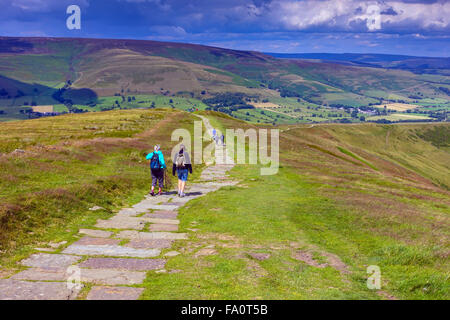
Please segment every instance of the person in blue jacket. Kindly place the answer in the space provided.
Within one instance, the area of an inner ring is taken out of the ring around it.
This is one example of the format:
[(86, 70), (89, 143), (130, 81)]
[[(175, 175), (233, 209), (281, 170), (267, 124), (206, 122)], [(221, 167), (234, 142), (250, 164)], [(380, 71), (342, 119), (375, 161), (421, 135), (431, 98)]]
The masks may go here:
[(146, 160), (150, 160), (150, 166), (152, 179), (151, 196), (155, 196), (154, 190), (157, 183), (158, 183), (159, 190), (158, 194), (162, 196), (162, 190), (164, 183), (164, 170), (166, 167), (163, 154), (160, 150), (160, 145), (154, 145), (154, 151), (146, 156)]

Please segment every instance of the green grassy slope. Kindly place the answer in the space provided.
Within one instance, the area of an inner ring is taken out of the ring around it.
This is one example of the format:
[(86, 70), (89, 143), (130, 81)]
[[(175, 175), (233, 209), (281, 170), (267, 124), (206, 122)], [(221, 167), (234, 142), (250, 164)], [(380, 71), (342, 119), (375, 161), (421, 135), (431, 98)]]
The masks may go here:
[[(109, 217), (113, 210), (140, 201), (150, 188), (150, 175), (145, 155), (152, 150), (153, 145), (159, 143), (166, 154), (177, 143), (170, 141), (170, 132), (178, 128), (185, 128), (192, 131), (193, 120), (199, 120), (189, 114), (173, 110), (154, 109), (154, 110), (133, 110), (83, 114), (5, 123), (0, 127), (1, 144), (0, 149), (0, 235), (1, 266), (10, 265), (15, 260), (25, 256), (43, 241), (62, 238), (70, 240), (80, 227), (94, 223), (98, 217)], [(94, 205), (102, 206), (106, 209), (95, 213), (87, 210)], [(17, 148), (24, 149), (24, 153), (10, 152)], [(169, 189), (172, 184), (169, 179)]]
[[(191, 241), (179, 244), (178, 250), (184, 253), (169, 261), (167, 269), (183, 270), (173, 274), (149, 274), (144, 299), (216, 298), (226, 299), (448, 299), (448, 266), (447, 262), (449, 213), (450, 206), (448, 191), (421, 175), (428, 170), (440, 168), (443, 181), (449, 181), (448, 166), (450, 156), (437, 137), (436, 131), (442, 134), (448, 129), (448, 125), (400, 125), (314, 126), (291, 127), (280, 135), (282, 167), (276, 176), (260, 176), (258, 166), (239, 165), (231, 172), (241, 183), (190, 202), (181, 212), (182, 226), (187, 233), (193, 224), (199, 231), (191, 234)], [(382, 289), (373, 291), (366, 288), (366, 268), (370, 265), (380, 266), (382, 276)], [(229, 128), (248, 128), (252, 126), (224, 116), (209, 114), (216, 127)], [(377, 141), (385, 142), (386, 127), (393, 130), (391, 142), (396, 148), (385, 147), (386, 153), (379, 152)], [(202, 257), (196, 256), (197, 249), (214, 247), (218, 254)], [(401, 151), (412, 146), (412, 138), (416, 147), (409, 155)], [(260, 260), (253, 257), (255, 253), (266, 254), (268, 259)], [(421, 169), (412, 168), (415, 161), (423, 163)], [(316, 266), (328, 262), (326, 268)]]
[[(169, 259), (165, 269), (177, 272), (157, 273), (150, 271), (144, 284), (144, 299), (390, 299), (448, 299), (449, 187), (449, 124), (391, 125), (360, 124), (356, 125), (301, 125), (280, 127), (280, 170), (276, 176), (261, 176), (258, 165), (237, 165), (230, 174), (240, 181), (238, 185), (224, 188), (188, 203), (180, 212), (180, 231), (189, 233), (189, 240), (177, 242), (175, 249), (183, 254)], [(12, 272), (15, 261), (26, 256), (42, 243), (50, 241), (74, 241), (73, 235), (78, 229), (93, 226), (98, 218), (106, 218), (117, 209), (137, 202), (148, 190), (148, 168), (142, 157), (155, 141), (163, 144), (163, 150), (171, 149), (170, 135), (173, 129), (181, 127), (191, 130), (193, 121), (198, 119), (185, 112), (155, 109), (151, 110), (127, 110), (84, 114), (6, 123), (0, 129), (2, 152), (9, 152), (0, 157), (0, 234), (2, 275)], [(259, 128), (219, 113), (204, 112), (216, 128)], [(369, 290), (366, 286), (366, 269), (371, 264), (381, 268), (382, 290)], [(214, 249), (213, 254), (200, 256), (195, 253), (205, 247)], [(95, 204), (104, 207), (106, 211), (92, 212), (87, 209)], [(26, 153), (10, 153), (14, 148), (24, 148)], [(198, 178), (201, 168), (196, 167), (194, 179)], [(266, 254), (265, 259), (258, 259), (254, 254)]]

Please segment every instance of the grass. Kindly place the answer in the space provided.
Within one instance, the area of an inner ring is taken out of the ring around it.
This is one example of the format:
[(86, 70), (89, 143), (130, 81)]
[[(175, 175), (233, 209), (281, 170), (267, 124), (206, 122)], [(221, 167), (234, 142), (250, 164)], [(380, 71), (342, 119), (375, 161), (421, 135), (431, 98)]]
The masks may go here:
[[(448, 124), (387, 125), (361, 124), (357, 125), (300, 125), (283, 127), (280, 133), (280, 168), (277, 175), (261, 177), (258, 165), (237, 165), (231, 172), (232, 177), (240, 182), (235, 186), (225, 187), (189, 202), (179, 211), (180, 231), (189, 233), (189, 240), (176, 241), (172, 250), (180, 251), (180, 255), (168, 259), (165, 273), (147, 272), (142, 299), (382, 299), (392, 296), (399, 299), (449, 299), (448, 232), (450, 203), (448, 199), (448, 149), (444, 138), (448, 129)], [(155, 141), (163, 145), (164, 150), (174, 144), (169, 139), (171, 130), (180, 127), (192, 130), (193, 115), (178, 111), (157, 109), (153, 110), (127, 110), (64, 116), (48, 119), (7, 123), (0, 131), (5, 142), (3, 148), (9, 151), (19, 147), (27, 151), (23, 154), (0, 157), (1, 175), (1, 243), (3, 252), (0, 262), (4, 270), (14, 270), (15, 263), (49, 241), (73, 241), (79, 227), (91, 227), (98, 218), (106, 218), (118, 209), (140, 201), (149, 188), (148, 168), (142, 157)], [(259, 128), (254, 125), (214, 112), (204, 112), (213, 126), (223, 131), (227, 128)], [(381, 268), (382, 290), (369, 290), (366, 286), (366, 269), (371, 264)], [(105, 211), (91, 212), (87, 209), (95, 204), (104, 207)], [(195, 167), (192, 181), (198, 180), (201, 168)], [(268, 258), (261, 260), (255, 258), (255, 253), (268, 254)], [(198, 255), (200, 249), (211, 249), (210, 254)]]
[[(152, 149), (153, 144), (161, 143), (163, 152), (167, 155), (175, 144), (166, 133), (178, 128), (193, 130), (193, 121), (198, 119), (186, 113), (158, 109), (151, 110), (114, 111), (97, 114), (66, 115), (58, 117), (8, 123), (2, 126), (2, 148), (7, 151), (16, 148), (24, 149), (25, 153), (17, 155), (7, 154), (0, 158), (0, 206), (1, 230), (0, 234), (1, 266), (12, 266), (14, 262), (32, 252), (33, 248), (53, 239), (71, 240), (80, 227), (94, 224), (96, 218), (109, 216), (113, 211), (140, 201), (148, 191), (150, 182), (148, 165), (144, 155)], [(101, 206), (107, 210), (97, 213), (93, 213), (87, 209), (95, 205)], [(103, 135), (85, 127), (95, 125), (104, 130)], [(169, 186), (174, 184), (175, 179), (170, 176)], [(172, 160), (166, 159), (170, 169)]]
[[(423, 155), (428, 155), (429, 166), (445, 166), (448, 156), (425, 140), (414, 139), (412, 149), (409, 141), (412, 133), (446, 125), (385, 126), (372, 125), (344, 126), (329, 125), (318, 127), (293, 127), (280, 135), (282, 166), (276, 176), (259, 176), (259, 167), (240, 165), (231, 171), (240, 184), (234, 187), (228, 187), (190, 202), (180, 213), (182, 231), (187, 231), (193, 225), (200, 230), (195, 233), (190, 232), (191, 240), (177, 245), (183, 254), (168, 261), (167, 270), (183, 270), (179, 273), (156, 274), (150, 273), (145, 284), (144, 299), (209, 299), (379, 299), (393, 296), (399, 299), (448, 299), (448, 266), (446, 259), (448, 232), (448, 192), (413, 172), (392, 161), (393, 154), (389, 146), (395, 143), (396, 159), (403, 157), (411, 161), (423, 161)], [(352, 274), (340, 272), (341, 264), (321, 268), (293, 259), (297, 251), (310, 252), (316, 263), (325, 263), (330, 255), (339, 258)], [(382, 275), (382, 289), (378, 291), (368, 290), (364, 283), (367, 278), (366, 269), (367, 265), (379, 265)], [(237, 122), (226, 116), (216, 117), (210, 113), (214, 127), (249, 127), (243, 122)], [(196, 257), (196, 252), (201, 248), (212, 246), (218, 251), (216, 255)], [(337, 147), (344, 155), (340, 158), (335, 156), (336, 141), (350, 145), (353, 153), (342, 147)], [(270, 253), (270, 259), (257, 261), (248, 254), (253, 252)], [(415, 155), (407, 157), (402, 152), (403, 147)], [(387, 143), (385, 137), (387, 129), (392, 130)], [(430, 151), (417, 154), (419, 147)], [(385, 153), (380, 153), (378, 145), (383, 145)]]

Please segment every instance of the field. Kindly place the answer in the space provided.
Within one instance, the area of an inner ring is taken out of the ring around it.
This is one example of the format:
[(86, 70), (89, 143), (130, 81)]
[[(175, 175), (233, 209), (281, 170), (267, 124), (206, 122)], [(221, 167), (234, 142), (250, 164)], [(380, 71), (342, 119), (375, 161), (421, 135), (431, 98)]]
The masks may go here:
[(375, 105), (374, 107), (382, 109), (385, 105), (387, 109), (391, 110), (400, 111), (404, 111), (416, 108), (418, 106), (413, 104), (397, 103), (386, 103), (388, 104)]
[(430, 117), (418, 114), (410, 114), (398, 113), (394, 113), (384, 116), (378, 116), (368, 117), (367, 120), (372, 120), (374, 121), (383, 119), (391, 121), (410, 120), (431, 120), (431, 118)]
[[(249, 119), (253, 123), (279, 124), (327, 122), (363, 122), (366, 115), (358, 110), (354, 117), (342, 113), (339, 108), (353, 109), (389, 105), (398, 111), (419, 106), (434, 120), (443, 120), (445, 111), (449, 109), (450, 76), (446, 75), (447, 62), (436, 59), (425, 60), (438, 68), (439, 74), (434, 70), (414, 69), (415, 63), (406, 56), (406, 70), (401, 70), (396, 61), (383, 62), (375, 67), (345, 65), (323, 61), (280, 59), (262, 53), (231, 50), (190, 44), (129, 40), (42, 38), (16, 38), (0, 37), (3, 50), (0, 54), (0, 120), (11, 120), (28, 118), (19, 110), (32, 105), (73, 105), (84, 110), (95, 111), (116, 106), (115, 99), (122, 108), (139, 108), (144, 105), (120, 100), (132, 96), (169, 97), (174, 100), (183, 98), (191, 100), (175, 104), (164, 101), (165, 107), (185, 108), (205, 109), (200, 101), (226, 93), (245, 94), (247, 99), (258, 105), (268, 103), (281, 106), (278, 111), (284, 116), (259, 117), (252, 112), (230, 110), (234, 105), (223, 111), (240, 119)], [(56, 101), (55, 94), (59, 89), (68, 90)], [(445, 108), (432, 111), (435, 106)]]
[[(142, 299), (449, 299), (448, 276), (450, 161), (450, 125), (445, 123), (430, 124), (345, 124), (285, 125), (280, 127), (280, 167), (277, 175), (261, 177), (258, 165), (237, 165), (230, 173), (239, 182), (236, 186), (224, 188), (189, 202), (179, 213), (180, 231), (189, 233), (189, 240), (177, 241), (174, 249), (183, 254), (168, 259), (165, 269), (177, 271), (164, 273), (147, 272)], [(70, 114), (56, 117), (5, 123), (0, 127), (0, 158), (1, 278), (19, 271), (15, 263), (49, 241), (74, 241), (79, 228), (92, 227), (98, 218), (108, 218), (120, 208), (129, 206), (141, 200), (149, 187), (148, 167), (143, 157), (155, 142), (162, 143), (165, 154), (171, 148), (170, 133), (177, 128), (192, 129), (195, 114), (170, 109), (118, 110), (98, 113)], [(250, 124), (212, 111), (198, 111), (208, 117), (216, 128), (258, 128), (258, 124)], [(382, 278), (382, 290), (369, 290), (366, 285), (368, 265), (380, 266)], [(214, 255), (196, 256), (198, 248), (214, 248)], [(107, 209), (94, 212), (87, 210), (96, 204)], [(198, 180), (201, 167), (195, 166), (193, 180)], [(191, 230), (194, 221), (197, 231)]]

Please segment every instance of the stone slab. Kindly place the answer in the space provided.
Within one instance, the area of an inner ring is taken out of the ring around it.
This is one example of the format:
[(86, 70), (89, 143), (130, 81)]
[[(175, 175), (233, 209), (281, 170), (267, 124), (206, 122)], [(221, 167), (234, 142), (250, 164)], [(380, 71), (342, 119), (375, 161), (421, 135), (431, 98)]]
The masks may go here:
[(146, 214), (141, 217), (157, 218), (160, 219), (176, 219), (178, 215), (178, 213), (177, 212), (169, 211), (154, 211), (156, 212)]
[(118, 234), (117, 236), (118, 238), (127, 239), (137, 239), (141, 240), (162, 239), (174, 240), (187, 239), (187, 234), (183, 233), (160, 232), (146, 232), (130, 231), (126, 230), (128, 231), (123, 231)]
[(79, 293), (79, 289), (67, 289), (67, 282), (31, 282), (8, 279), (0, 280), (0, 300), (68, 300), (75, 299)]
[(162, 224), (156, 223), (158, 224), (151, 224), (149, 228), (150, 231), (178, 231), (178, 225), (174, 224)]
[(101, 230), (87, 229), (81, 229), (80, 228), (79, 233), (85, 234), (89, 236), (94, 237), (109, 238), (112, 234), (112, 232), (108, 231)]
[(94, 286), (90, 291), (87, 296), (86, 300), (137, 300), (140, 296), (144, 290), (144, 288), (120, 287), (96, 286)]
[(181, 202), (166, 202), (161, 204), (161, 205), (176, 206), (182, 206), (186, 203), (179, 201)]
[(117, 215), (107, 220), (103, 220), (99, 219), (97, 222), (96, 227), (99, 228), (122, 229), (133, 229), (140, 230), (144, 228), (145, 224), (141, 219), (133, 217)]
[(139, 214), (140, 213), (135, 210), (136, 209), (130, 208), (124, 208), (120, 210), (117, 214), (119, 215), (130, 216), (134, 216)]
[(67, 274), (65, 269), (51, 269), (31, 268), (26, 270), (25, 270), (14, 275), (9, 279), (20, 280), (46, 281), (65, 281), (70, 274)]
[(177, 210), (178, 208), (178, 206), (171, 205), (167, 205), (159, 204), (161, 205), (154, 204), (150, 206), (149, 205), (148, 209), (158, 210), (173, 211)]
[(114, 285), (126, 285), (141, 284), (146, 276), (146, 272), (134, 271), (127, 271), (107, 269), (81, 269), (81, 282), (88, 282), (97, 284)]
[(103, 245), (105, 246), (97, 245), (76, 245), (72, 244), (72, 245), (66, 248), (63, 252), (67, 254), (84, 255), (102, 255), (107, 256), (130, 257), (135, 257), (146, 258), (158, 256), (160, 254), (160, 250), (156, 249), (135, 249), (133, 248), (115, 245)]
[(128, 270), (133, 271), (143, 271), (160, 269), (164, 268), (166, 261), (162, 259), (134, 259), (112, 258), (90, 258), (80, 264), (79, 263), (79, 267), (85, 268), (108, 269)]
[(74, 256), (61, 254), (37, 253), (32, 255), (26, 259), (22, 260), (20, 263), (25, 266), (41, 268), (57, 268), (62, 269), (66, 268), (80, 260), (82, 258)]
[(147, 222), (159, 224), (166, 224), (177, 225), (180, 223), (179, 220), (175, 219), (167, 219), (151, 218), (143, 217), (142, 219)]
[(76, 245), (118, 245), (120, 242), (121, 241), (117, 239), (105, 238), (98, 238), (86, 236), (74, 243)]
[(153, 239), (155, 240), (130, 240), (130, 242), (125, 245), (134, 248), (155, 248), (162, 249), (169, 248), (172, 246), (173, 240), (157, 239)]

